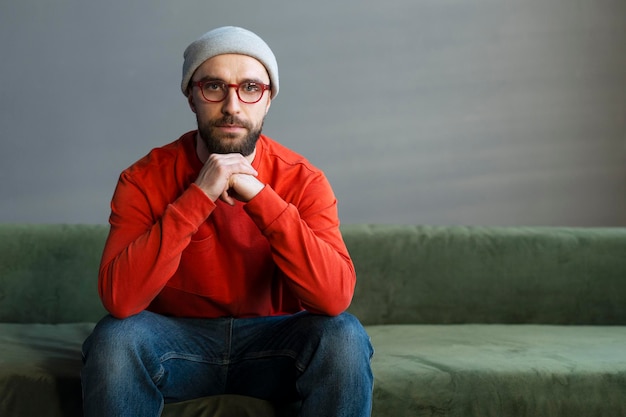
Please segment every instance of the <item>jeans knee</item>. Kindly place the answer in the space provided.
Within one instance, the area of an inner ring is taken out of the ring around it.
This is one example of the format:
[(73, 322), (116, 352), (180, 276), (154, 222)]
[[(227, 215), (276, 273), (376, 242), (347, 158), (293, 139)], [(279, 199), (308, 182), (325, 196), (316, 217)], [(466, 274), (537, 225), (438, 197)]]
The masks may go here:
[(92, 376), (116, 383), (120, 381), (132, 379), (131, 375), (145, 369), (149, 372), (153, 379), (157, 379), (162, 371), (156, 353), (151, 348), (153, 333), (149, 318), (142, 313), (122, 320), (107, 316), (100, 320), (90, 335), (83, 344), (83, 358), (84, 362), (83, 377)]
[(123, 320), (117, 319), (111, 316), (104, 316), (96, 325), (91, 334), (85, 343), (86, 347), (96, 346), (100, 349), (106, 346), (110, 343), (114, 345), (118, 345), (124, 343), (122, 339), (126, 338), (131, 332), (124, 330), (124, 327), (128, 327), (128, 323)]
[(370, 339), (361, 323), (353, 316), (346, 312), (336, 317), (311, 316), (313, 325), (304, 328), (305, 334), (308, 341), (307, 347), (302, 353), (301, 360), (297, 365), (302, 374), (297, 384), (299, 393), (305, 397), (321, 390), (327, 393), (322, 397), (335, 396), (337, 392), (351, 392), (350, 396), (357, 397), (361, 396), (366, 397), (371, 395), (371, 388), (373, 384), (373, 376), (371, 368), (371, 358), (373, 354), (373, 350)]
[(319, 343), (318, 350), (328, 353), (328, 359), (336, 362), (343, 366), (348, 366), (353, 362), (357, 367), (364, 362), (368, 363), (373, 354), (373, 349), (369, 337), (364, 328), (357, 318), (348, 313), (344, 313), (338, 316), (320, 318), (318, 331)]
[(85, 359), (92, 358), (95, 360), (110, 361), (116, 361), (120, 360), (124, 357), (128, 356), (129, 352), (137, 350), (138, 344), (150, 339), (145, 337), (150, 334), (149, 326), (145, 324), (145, 318), (140, 314), (121, 320), (111, 316), (107, 316), (100, 320), (89, 337), (85, 341), (83, 345), (83, 355)]

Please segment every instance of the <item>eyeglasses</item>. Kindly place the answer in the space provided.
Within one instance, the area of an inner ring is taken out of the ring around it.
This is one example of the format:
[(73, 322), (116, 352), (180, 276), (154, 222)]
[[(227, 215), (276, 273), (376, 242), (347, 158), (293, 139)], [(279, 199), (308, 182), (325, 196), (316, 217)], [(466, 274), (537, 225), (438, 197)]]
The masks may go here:
[(192, 82), (192, 87), (195, 86), (199, 88), (204, 99), (209, 102), (221, 102), (227, 97), (230, 87), (235, 88), (238, 97), (241, 102), (248, 104), (257, 103), (262, 97), (265, 91), (271, 89), (270, 85), (257, 82), (245, 82), (238, 84), (230, 84), (220, 81), (211, 80), (207, 81), (200, 81)]

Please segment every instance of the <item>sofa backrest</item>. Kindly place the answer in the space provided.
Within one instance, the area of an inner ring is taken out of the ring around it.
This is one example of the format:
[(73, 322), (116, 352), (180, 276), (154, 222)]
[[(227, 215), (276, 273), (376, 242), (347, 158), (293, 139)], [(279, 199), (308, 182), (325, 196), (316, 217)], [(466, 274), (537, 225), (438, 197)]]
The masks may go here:
[(0, 224), (0, 322), (32, 323), (94, 322), (105, 314), (97, 294), (97, 276), (100, 259), (109, 226), (98, 225), (22, 225)]
[(602, 324), (609, 325), (626, 324), (626, 228), (495, 227), (347, 225), (341, 229), (357, 270), (357, 288), (350, 310), (366, 324), (405, 323), (447, 324), (452, 323)]
[[(589, 228), (418, 226), (368, 225), (344, 225), (341, 230), (357, 270), (357, 288), (350, 310), (365, 324), (406, 323), (442, 324), (455, 323), (533, 323), (556, 324), (626, 324), (626, 228), (593, 229)], [(108, 229), (106, 225), (0, 225), (0, 322), (30, 322), (53, 323), (97, 320), (105, 314), (97, 294), (97, 272)]]

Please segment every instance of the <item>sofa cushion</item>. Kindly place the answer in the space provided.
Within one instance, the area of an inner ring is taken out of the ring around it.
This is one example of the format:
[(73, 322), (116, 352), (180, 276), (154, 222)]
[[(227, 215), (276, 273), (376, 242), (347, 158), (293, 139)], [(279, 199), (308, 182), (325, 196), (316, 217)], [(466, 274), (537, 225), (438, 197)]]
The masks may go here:
[(626, 327), (513, 325), (385, 325), (367, 327), (376, 351), (373, 363), (375, 382), (373, 416), (415, 417), (420, 416), (471, 417), (508, 416), (514, 417), (555, 416), (626, 416)]
[(626, 255), (626, 228), (498, 227), (375, 225), (343, 225), (342, 232), (357, 272), (357, 285), (350, 311), (366, 325), (385, 324), (438, 324), (483, 323), (577, 325), (626, 325)]
[(276, 406), (267, 401), (244, 396), (234, 395), (221, 395), (166, 405), (161, 417), (296, 417), (298, 414), (299, 403), (287, 404), (280, 406)]
[(106, 313), (98, 297), (97, 286), (98, 267), (109, 228), (102, 225), (40, 225), (0, 224), (0, 322), (31, 323), (93, 322), (103, 317)]
[[(82, 416), (82, 400), (80, 374), (82, 364), (81, 349), (82, 343), (92, 330), (94, 325), (90, 323), (60, 324), (14, 324), (0, 323), (0, 394), (0, 416), (7, 417), (35, 416), (42, 417), (65, 417)], [(283, 406), (276, 406), (266, 401), (248, 397), (228, 395), (203, 398), (165, 406), (162, 417), (289, 417), (297, 415), (297, 404), (287, 404)]]
[[(381, 325), (366, 327), (376, 351), (372, 363), (375, 378), (373, 416), (409, 416), (484, 417), (504, 415), (514, 417), (583, 415), (587, 417), (626, 414), (624, 395), (626, 381), (626, 327), (620, 326), (469, 325)], [(50, 325), (46, 324), (0, 324), (0, 416), (34, 415), (44, 417), (64, 417), (81, 416), (81, 390), (80, 386), (81, 344), (94, 326), (88, 323)], [(167, 404), (162, 417), (197, 417), (296, 416), (294, 407), (277, 408), (266, 402), (248, 397), (218, 396), (175, 404)]]
[(0, 323), (0, 398), (0, 416), (39, 416), (54, 417), (82, 415), (80, 372), (82, 363), (81, 354), (82, 342), (92, 330), (93, 325), (84, 323), (78, 324), (47, 325), (43, 324), (14, 324)]

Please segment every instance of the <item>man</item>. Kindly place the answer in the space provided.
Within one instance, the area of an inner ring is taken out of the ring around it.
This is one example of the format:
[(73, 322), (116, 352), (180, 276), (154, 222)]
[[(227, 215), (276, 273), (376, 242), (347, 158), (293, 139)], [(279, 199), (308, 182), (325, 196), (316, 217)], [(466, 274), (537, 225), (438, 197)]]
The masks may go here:
[(223, 27), (207, 32), (185, 50), (181, 88), (197, 120), (198, 130), (186, 133), (174, 142), (152, 151), (121, 174), (111, 204), (110, 231), (103, 253), (99, 275), (99, 294), (110, 315), (102, 319), (84, 345), (83, 393), (85, 417), (160, 416), (163, 404), (223, 393), (246, 395), (278, 402), (302, 401), (301, 417), (369, 416), (373, 381), (370, 365), (372, 349), (367, 335), (357, 319), (345, 312), (352, 298), (356, 279), (353, 265), (340, 233), (335, 197), (324, 174), (299, 155), (261, 134), (263, 120), (279, 90), (277, 61), (268, 45), (254, 33), (238, 27)]

